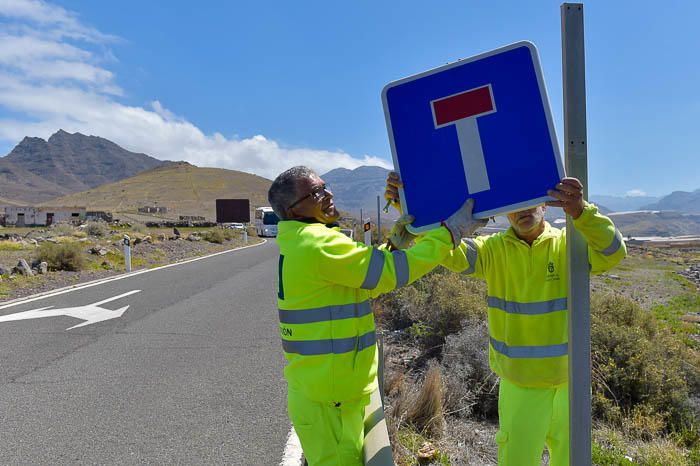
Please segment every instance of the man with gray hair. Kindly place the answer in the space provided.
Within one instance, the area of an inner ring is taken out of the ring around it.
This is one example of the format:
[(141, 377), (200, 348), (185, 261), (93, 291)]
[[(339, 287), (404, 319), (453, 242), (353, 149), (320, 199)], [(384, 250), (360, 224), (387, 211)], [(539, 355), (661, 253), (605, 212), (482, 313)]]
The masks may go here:
[(442, 225), (419, 236), (414, 246), (408, 248), (411, 237), (404, 228), (413, 218), (403, 216), (392, 231), (389, 247), (373, 247), (355, 242), (333, 227), (339, 216), (331, 192), (321, 178), (309, 168), (298, 166), (285, 171), (274, 180), (268, 192), (268, 199), (279, 218), (277, 241), (280, 247), (278, 297), (280, 332), (284, 353), (288, 363), (284, 371), (288, 386), (288, 410), (309, 466), (339, 465), (362, 466), (363, 428), (364, 410), (371, 394), (377, 387), (377, 357), (375, 326), (369, 299), (415, 281), (443, 261), (464, 236), (470, 236), (483, 222), (471, 219), (472, 201), (468, 200), (459, 211), (444, 221)]

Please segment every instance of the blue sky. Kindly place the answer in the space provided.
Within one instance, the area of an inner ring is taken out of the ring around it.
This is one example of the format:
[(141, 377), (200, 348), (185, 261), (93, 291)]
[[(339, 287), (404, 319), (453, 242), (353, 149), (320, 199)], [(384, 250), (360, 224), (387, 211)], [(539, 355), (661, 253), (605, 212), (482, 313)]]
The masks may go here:
[[(341, 166), (351, 168), (365, 164), (392, 165), (380, 95), (385, 83), (523, 39), (532, 41), (538, 47), (559, 139), (563, 138), (562, 114), (560, 2), (410, 1), (299, 2), (149, 1), (121, 0), (117, 2), (0, 0), (0, 75), (0, 154), (5, 154), (26, 135), (47, 137), (59, 128), (107, 137), (128, 149), (165, 159), (186, 160), (196, 164), (243, 170), (271, 178), (290, 165), (304, 163), (322, 172)], [(700, 93), (696, 85), (700, 82), (700, 34), (697, 27), (700, 5), (696, 2), (585, 1), (590, 194), (633, 194), (664, 195), (676, 190), (700, 189)]]

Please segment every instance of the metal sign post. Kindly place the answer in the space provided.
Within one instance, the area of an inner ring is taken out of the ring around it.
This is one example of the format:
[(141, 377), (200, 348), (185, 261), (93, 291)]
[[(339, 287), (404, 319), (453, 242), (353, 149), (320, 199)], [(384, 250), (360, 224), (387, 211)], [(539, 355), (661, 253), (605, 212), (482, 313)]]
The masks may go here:
[[(574, 227), (571, 217), (567, 216), (568, 298), (569, 365), (570, 441), (570, 466), (592, 465), (591, 440), (591, 380), (589, 266), (586, 240)], [(587, 196), (587, 149), (583, 4), (565, 3), (560, 6), (561, 15), (563, 82), (565, 166), (568, 175), (579, 179), (583, 185), (585, 199)]]

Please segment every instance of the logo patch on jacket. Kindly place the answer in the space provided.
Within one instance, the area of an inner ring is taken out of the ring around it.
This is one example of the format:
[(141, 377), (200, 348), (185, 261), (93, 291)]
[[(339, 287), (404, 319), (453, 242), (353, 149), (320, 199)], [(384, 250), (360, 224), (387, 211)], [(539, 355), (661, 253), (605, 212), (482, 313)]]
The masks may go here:
[(555, 281), (560, 279), (559, 274), (557, 273), (555, 269), (555, 265), (553, 261), (549, 261), (547, 265), (547, 270), (546, 281)]

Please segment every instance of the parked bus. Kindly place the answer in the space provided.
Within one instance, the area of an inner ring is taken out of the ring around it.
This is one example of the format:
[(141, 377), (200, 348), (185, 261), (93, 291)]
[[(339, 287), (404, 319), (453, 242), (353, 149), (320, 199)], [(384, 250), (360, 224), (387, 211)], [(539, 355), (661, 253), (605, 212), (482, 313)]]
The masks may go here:
[(255, 226), (257, 235), (261, 237), (266, 236), (275, 237), (277, 234), (277, 224), (279, 219), (271, 207), (258, 207), (255, 211)]

